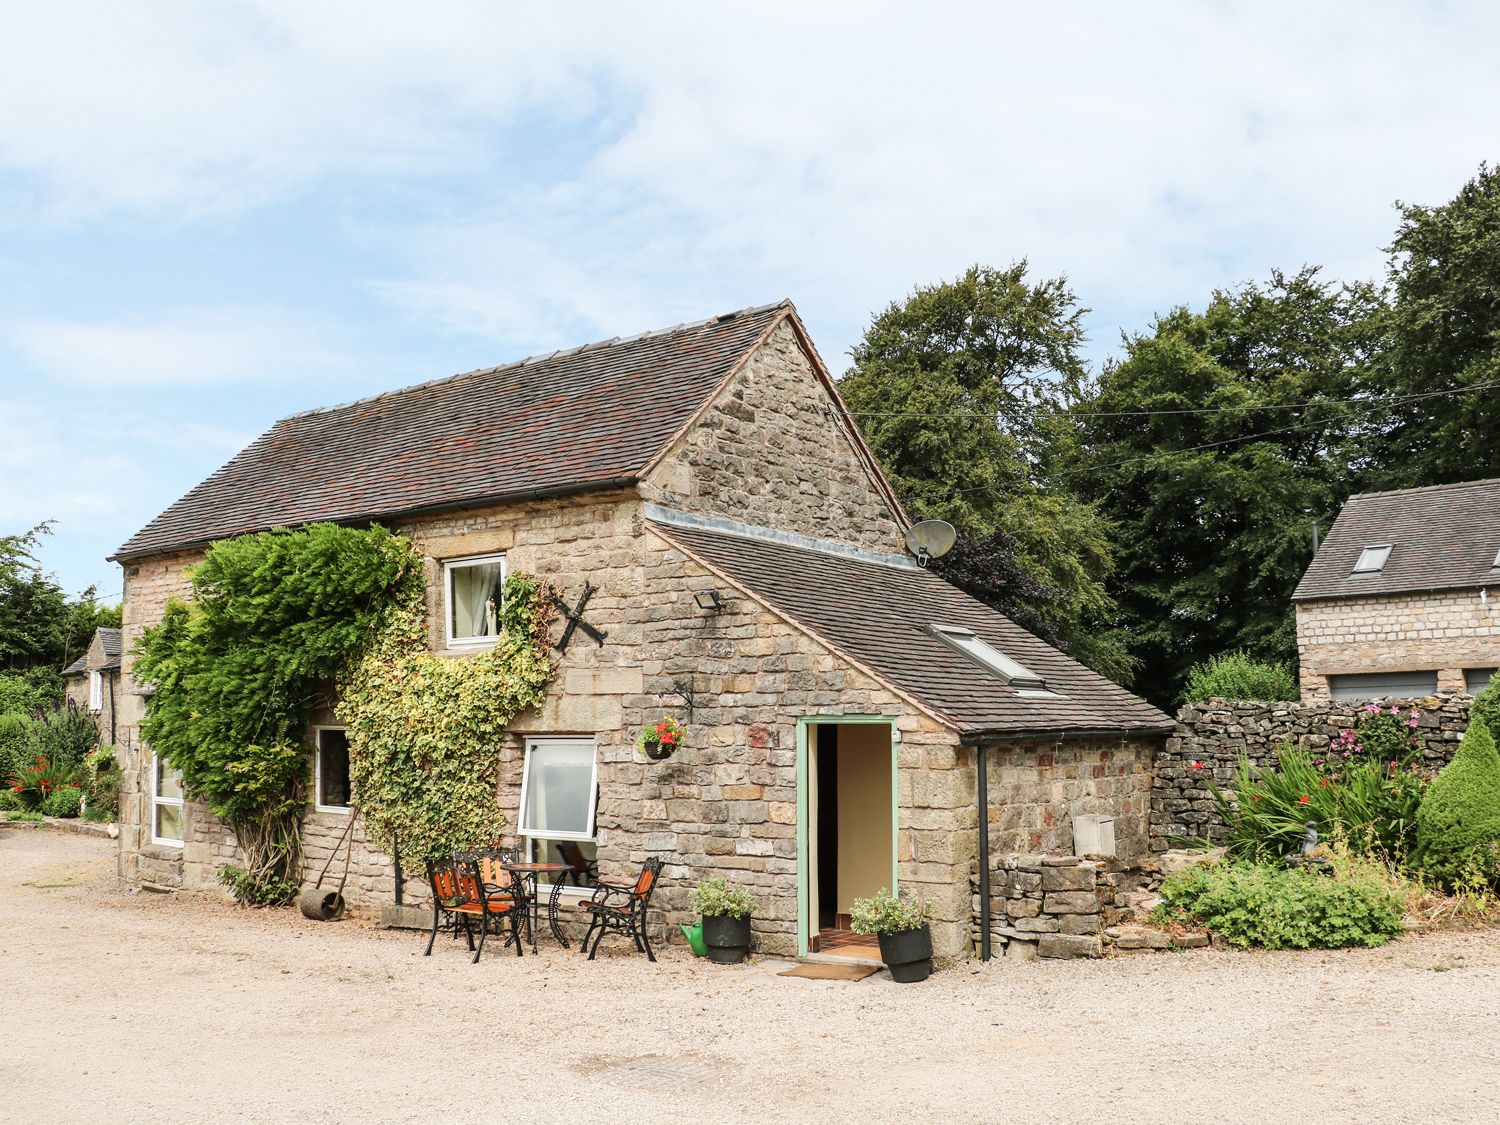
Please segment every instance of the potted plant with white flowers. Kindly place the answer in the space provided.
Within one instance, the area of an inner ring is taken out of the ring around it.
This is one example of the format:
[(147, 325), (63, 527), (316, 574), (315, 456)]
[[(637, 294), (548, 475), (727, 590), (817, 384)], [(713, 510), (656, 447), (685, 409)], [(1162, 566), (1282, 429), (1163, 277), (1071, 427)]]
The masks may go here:
[(931, 904), (920, 898), (900, 898), (890, 894), (883, 887), (875, 897), (854, 900), (850, 911), (851, 927), (856, 933), (877, 936), (882, 960), (890, 970), (893, 981), (911, 983), (925, 980), (931, 973), (932, 948), (930, 926)]
[(710, 961), (720, 964), (736, 964), (742, 962), (748, 954), (751, 941), (751, 918), (758, 904), (747, 888), (717, 876), (703, 879), (694, 890), (692, 907), (702, 915), (702, 938)]

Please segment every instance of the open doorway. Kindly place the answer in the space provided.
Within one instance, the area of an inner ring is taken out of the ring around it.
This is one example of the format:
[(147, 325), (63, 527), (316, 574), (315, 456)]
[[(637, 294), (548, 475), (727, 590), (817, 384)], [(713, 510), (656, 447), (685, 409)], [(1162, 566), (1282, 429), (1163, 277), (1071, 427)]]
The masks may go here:
[(809, 851), (807, 913), (808, 950), (812, 952), (849, 952), (861, 955), (876, 944), (853, 934), (849, 926), (853, 900), (872, 896), (883, 888), (895, 891), (894, 768), (891, 729), (889, 722), (811, 722), (808, 736), (807, 802)]

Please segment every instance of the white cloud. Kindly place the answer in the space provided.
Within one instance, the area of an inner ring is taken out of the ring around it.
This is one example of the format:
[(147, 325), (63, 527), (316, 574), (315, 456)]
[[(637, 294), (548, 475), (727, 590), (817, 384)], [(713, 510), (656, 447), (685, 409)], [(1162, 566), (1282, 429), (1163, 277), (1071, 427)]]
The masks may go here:
[(97, 321), (39, 320), (13, 323), (6, 334), (17, 352), (50, 377), (73, 384), (103, 387), (199, 387), (224, 384), (299, 381), (338, 373), (348, 367), (344, 355), (327, 343), (328, 332), (312, 318), (284, 310), (262, 307), (218, 307), (179, 310), (156, 315)]

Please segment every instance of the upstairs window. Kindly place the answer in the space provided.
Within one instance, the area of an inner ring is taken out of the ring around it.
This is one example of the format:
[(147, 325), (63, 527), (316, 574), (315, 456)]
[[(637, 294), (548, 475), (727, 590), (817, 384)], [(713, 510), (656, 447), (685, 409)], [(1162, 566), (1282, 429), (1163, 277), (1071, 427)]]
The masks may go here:
[(326, 812), (348, 812), (351, 801), (348, 744), (345, 728), (321, 727), (315, 731), (315, 809)]
[(933, 624), (929, 630), (939, 641), (970, 659), (1022, 694), (1049, 693), (1043, 678), (1022, 664), (991, 646), (967, 628)]
[(98, 712), (102, 710), (102, 673), (97, 670), (90, 672), (89, 685), (88, 709), (93, 712)]
[(505, 576), (505, 555), (496, 554), (448, 561), (444, 565), (446, 640), (449, 647), (491, 645), (497, 639)]
[(1378, 573), (1382, 571), (1392, 551), (1392, 545), (1370, 545), (1363, 549), (1353, 569), (1353, 573)]

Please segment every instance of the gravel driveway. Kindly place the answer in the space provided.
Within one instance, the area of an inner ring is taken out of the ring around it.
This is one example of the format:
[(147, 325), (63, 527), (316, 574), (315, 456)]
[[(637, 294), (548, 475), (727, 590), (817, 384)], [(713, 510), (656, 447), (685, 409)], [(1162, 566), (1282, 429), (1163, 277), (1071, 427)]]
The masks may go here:
[(672, 947), (655, 966), (608, 943), (594, 964), (555, 949), (521, 959), (499, 949), (476, 966), (446, 938), (426, 960), (419, 937), (354, 923), (310, 923), (291, 911), (250, 912), (202, 897), (125, 894), (113, 880), (113, 843), (41, 830), (0, 829), (0, 1121), (599, 1121), (907, 1120), (1097, 1122), (1500, 1121), (1500, 935), (1494, 931), (1409, 938), (1380, 950), (1302, 954), (1159, 953), (1105, 961), (964, 966), (908, 987), (876, 977), (856, 984), (777, 978), (780, 962), (714, 968)]

